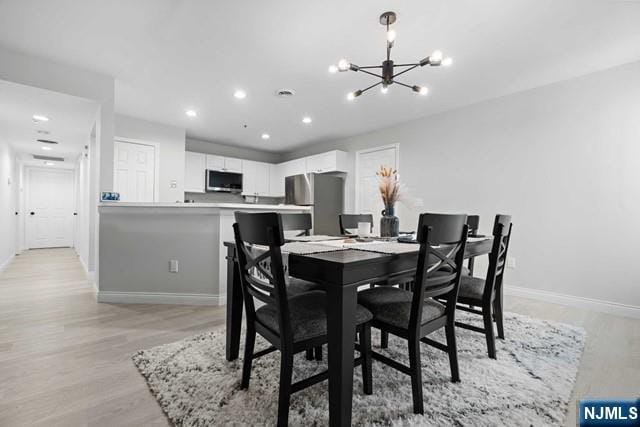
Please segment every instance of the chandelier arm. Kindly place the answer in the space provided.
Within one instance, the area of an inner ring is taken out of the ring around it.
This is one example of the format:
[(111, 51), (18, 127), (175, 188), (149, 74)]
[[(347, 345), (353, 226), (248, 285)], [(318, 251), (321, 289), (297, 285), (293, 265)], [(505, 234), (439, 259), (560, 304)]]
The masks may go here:
[(359, 72), (360, 71), (366, 74), (373, 75), (371, 76), (377, 77), (383, 79), (383, 76), (381, 75), (376, 74), (368, 71), (361, 68), (360, 68)]
[(413, 90), (413, 87), (409, 85), (394, 80), (393, 82), (394, 84), (398, 84), (402, 86), (406, 87), (412, 90)]
[(421, 65), (418, 63), (408, 63), (406, 64), (394, 64), (394, 67), (409, 67)]
[(414, 69), (420, 65), (418, 64), (416, 64), (400, 72), (393, 75), (392, 78), (394, 78), (405, 73)]
[(366, 88), (361, 90), (361, 93), (363, 93), (377, 86), (382, 84), (382, 81), (380, 81)]
[(375, 66), (360, 66), (359, 68), (360, 70), (365, 69), (382, 68), (382, 65), (377, 65)]

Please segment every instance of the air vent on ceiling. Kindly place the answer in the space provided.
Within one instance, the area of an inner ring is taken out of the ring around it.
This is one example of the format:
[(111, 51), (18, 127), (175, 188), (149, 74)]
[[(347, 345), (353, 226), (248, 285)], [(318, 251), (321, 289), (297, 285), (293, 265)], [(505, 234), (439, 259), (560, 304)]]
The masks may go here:
[(38, 142), (49, 144), (58, 144), (58, 142), (56, 141), (44, 139), (37, 139)]
[(295, 91), (291, 89), (288, 89), (284, 88), (286, 89), (281, 89), (276, 91), (276, 95), (283, 98), (290, 97), (295, 95)]
[(37, 160), (53, 161), (57, 161), (64, 162), (64, 158), (60, 157), (36, 155), (34, 153), (33, 158)]

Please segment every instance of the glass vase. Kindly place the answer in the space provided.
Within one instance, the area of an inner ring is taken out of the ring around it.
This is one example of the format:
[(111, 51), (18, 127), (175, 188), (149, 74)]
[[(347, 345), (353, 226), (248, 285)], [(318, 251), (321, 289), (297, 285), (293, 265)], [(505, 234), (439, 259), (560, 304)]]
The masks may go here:
[(395, 209), (393, 205), (385, 206), (385, 208), (382, 212), (382, 216), (380, 222), (380, 237), (397, 237), (399, 234), (399, 219), (394, 215)]

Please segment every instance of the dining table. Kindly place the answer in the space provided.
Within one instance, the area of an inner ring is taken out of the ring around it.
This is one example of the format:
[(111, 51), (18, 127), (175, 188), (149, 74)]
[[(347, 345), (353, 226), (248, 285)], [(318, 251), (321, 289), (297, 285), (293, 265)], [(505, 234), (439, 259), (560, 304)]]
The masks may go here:
[[(393, 283), (394, 278), (409, 277), (415, 274), (418, 258), (419, 244), (382, 242), (378, 245), (350, 244), (343, 238), (338, 237), (323, 243), (328, 249), (313, 253), (301, 253), (294, 248), (287, 255), (289, 276), (317, 283), (326, 293), (327, 330), (328, 342), (328, 362), (329, 426), (351, 426), (355, 338), (356, 332), (355, 316), (358, 288), (363, 285), (382, 282)], [(243, 298), (234, 242), (225, 242), (227, 253), (226, 357), (229, 362), (238, 358), (242, 323)], [(464, 253), (465, 260), (490, 253), (492, 248), (492, 236), (478, 236), (468, 239)], [(312, 245), (319, 247), (323, 242), (313, 241)], [(428, 264), (435, 264), (439, 259), (433, 258)], [(286, 253), (287, 247), (281, 250)]]

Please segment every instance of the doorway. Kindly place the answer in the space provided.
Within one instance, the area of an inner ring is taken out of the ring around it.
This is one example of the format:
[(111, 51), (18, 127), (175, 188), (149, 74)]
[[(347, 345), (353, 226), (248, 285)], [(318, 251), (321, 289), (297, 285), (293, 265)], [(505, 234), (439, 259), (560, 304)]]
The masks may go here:
[(381, 166), (398, 168), (399, 150), (398, 144), (363, 150), (356, 152), (356, 187), (355, 191), (356, 201), (355, 207), (357, 213), (368, 214), (372, 214), (374, 219), (374, 233), (378, 233), (381, 214), (383, 207), (379, 191), (378, 178), (376, 174), (379, 170)]
[(73, 247), (74, 225), (74, 172), (70, 170), (30, 168), (27, 170), (26, 225), (26, 240), (28, 249), (60, 247)]
[(136, 142), (122, 141), (117, 140), (114, 144), (114, 190), (120, 194), (120, 200), (126, 202), (153, 202), (157, 199), (156, 194), (157, 189), (156, 182), (156, 147), (153, 145), (144, 144)]

